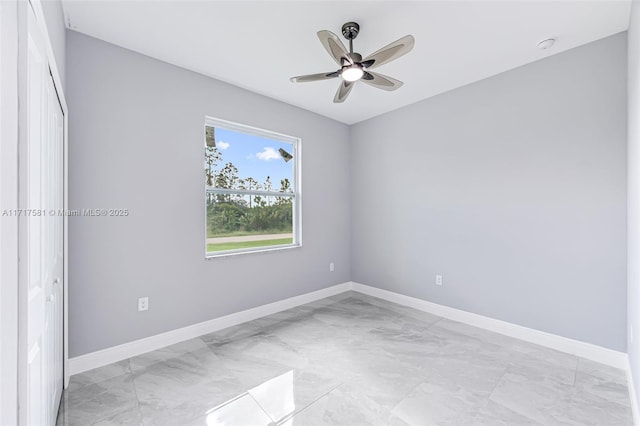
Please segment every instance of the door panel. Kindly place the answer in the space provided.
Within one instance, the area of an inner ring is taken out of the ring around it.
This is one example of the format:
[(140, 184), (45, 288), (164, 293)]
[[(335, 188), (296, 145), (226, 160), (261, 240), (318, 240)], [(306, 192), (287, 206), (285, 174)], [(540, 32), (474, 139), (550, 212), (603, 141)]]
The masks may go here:
[(27, 425), (44, 425), (51, 426), (55, 425), (63, 384), (63, 214), (63, 159), (64, 117), (57, 95), (55, 85), (49, 71), (44, 41), (36, 23), (36, 19), (31, 9), (29, 14), (28, 63), (28, 138), (25, 187), (28, 194), (21, 219), (26, 222), (27, 240), (28, 301), (27, 306)]
[[(25, 214), (21, 219), (27, 222), (28, 265), (27, 346), (27, 425), (44, 425), (43, 410), (43, 357), (42, 348), (43, 344), (45, 291), (43, 287), (42, 236), (42, 219)], [(46, 57), (40, 33), (31, 30), (34, 19), (30, 19), (28, 43), (28, 119), (27, 176), (28, 206), (24, 206), (29, 211), (41, 208), (41, 173), (42, 135), (45, 128), (43, 114), (45, 103), (44, 77), (46, 66)]]
[(47, 257), (44, 263), (48, 269), (46, 280), (48, 293), (45, 299), (45, 338), (47, 342), (44, 347), (47, 351), (45, 358), (48, 364), (46, 381), (49, 388), (47, 393), (49, 406), (48, 410), (54, 417), (53, 422), (59, 405), (63, 384), (63, 295), (62, 290), (63, 258), (63, 216), (59, 214), (63, 208), (63, 115), (51, 76), (48, 76), (47, 81), (49, 106), (48, 110), (49, 124), (48, 141), (47, 158), (48, 165), (42, 169), (47, 170), (48, 177), (42, 183), (42, 187), (47, 196), (47, 210), (55, 213), (45, 215), (45, 230), (46, 236), (43, 240), (47, 247)]

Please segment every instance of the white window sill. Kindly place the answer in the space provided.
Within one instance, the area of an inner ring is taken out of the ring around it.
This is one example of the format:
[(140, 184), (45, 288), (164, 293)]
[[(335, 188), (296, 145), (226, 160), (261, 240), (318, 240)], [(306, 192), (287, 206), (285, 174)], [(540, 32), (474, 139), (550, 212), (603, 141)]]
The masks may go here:
[(207, 253), (205, 256), (205, 260), (209, 260), (229, 257), (234, 256), (254, 254), (262, 254), (272, 252), (294, 249), (301, 248), (303, 244), (299, 243), (292, 244), (277, 246), (271, 246), (262, 248), (258, 248), (247, 250), (239, 250), (227, 251), (216, 253)]

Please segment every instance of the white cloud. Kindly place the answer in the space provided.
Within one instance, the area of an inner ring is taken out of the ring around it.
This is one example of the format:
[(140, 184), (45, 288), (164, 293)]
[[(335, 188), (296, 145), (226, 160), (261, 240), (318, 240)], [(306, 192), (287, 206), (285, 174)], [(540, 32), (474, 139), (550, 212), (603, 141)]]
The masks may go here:
[(256, 157), (261, 160), (266, 161), (275, 160), (273, 159), (278, 159), (281, 157), (279, 153), (272, 147), (265, 147), (262, 152), (260, 152), (256, 153)]
[(220, 150), (224, 150), (228, 148), (229, 148), (230, 144), (227, 142), (225, 142), (221, 140), (217, 142), (216, 143), (216, 147), (220, 149)]

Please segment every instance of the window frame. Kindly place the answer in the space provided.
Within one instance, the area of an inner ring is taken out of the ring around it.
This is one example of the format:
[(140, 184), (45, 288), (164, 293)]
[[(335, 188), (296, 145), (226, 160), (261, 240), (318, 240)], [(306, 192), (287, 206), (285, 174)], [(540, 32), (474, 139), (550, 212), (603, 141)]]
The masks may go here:
[[(212, 259), (231, 256), (285, 250), (302, 247), (302, 225), (301, 178), (301, 138), (280, 133), (209, 116), (205, 116), (203, 131), (203, 164), (205, 159), (206, 133), (206, 127), (220, 128), (246, 134), (257, 136), (291, 144), (293, 157), (292, 162), (292, 181), (293, 192), (287, 193), (276, 191), (245, 190), (218, 188), (208, 186), (205, 181), (204, 188), (204, 239), (205, 259)], [(211, 252), (207, 251), (207, 194), (232, 194), (287, 197), (292, 199), (292, 225), (293, 241), (289, 244), (267, 246)]]

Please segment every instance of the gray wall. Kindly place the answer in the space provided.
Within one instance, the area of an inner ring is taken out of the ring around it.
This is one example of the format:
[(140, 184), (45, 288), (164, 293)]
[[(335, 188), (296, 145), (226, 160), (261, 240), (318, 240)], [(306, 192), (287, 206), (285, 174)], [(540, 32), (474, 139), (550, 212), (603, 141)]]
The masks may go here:
[[(636, 390), (640, 390), (640, 251), (640, 74), (640, 3), (633, 1), (628, 36), (628, 262), (628, 330), (629, 334), (628, 349), (629, 359)], [(636, 395), (638, 399), (637, 403), (640, 407), (640, 392)], [(633, 329), (633, 339), (631, 333)]]
[[(618, 350), (626, 349), (626, 37), (621, 34), (539, 61), (350, 127), (322, 117), (73, 32), (67, 32), (68, 101), (70, 109), (70, 208), (125, 207), (133, 212), (127, 219), (70, 218), (70, 355), (75, 356), (351, 280)], [(202, 119), (208, 115), (303, 137), (304, 248), (205, 261), (202, 252), (204, 200), (202, 196)], [(630, 320), (637, 324), (638, 279), (630, 283)], [(142, 296), (150, 296), (150, 311), (138, 314), (135, 301)], [(634, 192), (635, 155), (630, 160), (630, 210)], [(434, 274), (444, 274), (444, 287), (434, 286)], [(629, 148), (637, 151), (637, 130)], [(328, 272), (329, 261), (336, 261), (336, 272)], [(630, 96), (630, 115), (638, 98)], [(637, 342), (629, 350), (638, 357)], [(637, 48), (630, 53), (637, 66)]]
[(62, 4), (60, 0), (44, 0), (41, 3), (54, 55), (57, 67), (61, 77), (63, 86), (66, 86), (65, 79), (65, 38), (66, 34)]
[[(67, 33), (67, 96), (70, 112), (69, 157), (69, 208), (130, 208), (131, 216), (124, 218), (70, 218), (69, 346), (72, 357), (341, 283), (350, 280), (349, 183), (348, 126), (311, 113), (71, 31)], [(298, 249), (204, 260), (203, 119), (207, 115), (302, 137), (303, 247)], [(150, 296), (150, 311), (137, 313), (137, 297)], [(336, 262), (336, 271), (329, 273), (328, 262)]]
[[(361, 123), (351, 128), (352, 206), (352, 277), (354, 281), (621, 351), (626, 350), (626, 35), (623, 33), (548, 58)], [(444, 274), (444, 287), (433, 285), (436, 273)]]

